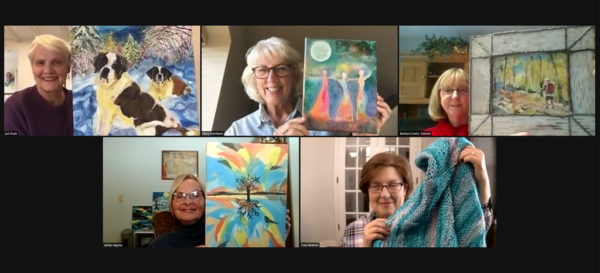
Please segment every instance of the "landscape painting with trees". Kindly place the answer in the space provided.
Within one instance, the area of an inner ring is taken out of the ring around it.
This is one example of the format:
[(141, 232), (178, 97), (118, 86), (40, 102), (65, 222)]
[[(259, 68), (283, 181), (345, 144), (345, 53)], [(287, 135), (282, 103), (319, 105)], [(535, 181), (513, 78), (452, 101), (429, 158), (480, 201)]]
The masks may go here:
[(199, 135), (198, 105), (194, 63), (191, 26), (72, 26), (70, 33), (72, 51), (73, 103), (75, 135)]
[(566, 116), (571, 114), (567, 58), (567, 53), (530, 53), (493, 57), (493, 76), (492, 80), (493, 92), (493, 115), (537, 115)]
[(216, 247), (285, 247), (285, 234), (288, 182), (288, 144), (232, 143), (207, 143), (206, 150), (207, 172), (206, 229), (206, 245)]

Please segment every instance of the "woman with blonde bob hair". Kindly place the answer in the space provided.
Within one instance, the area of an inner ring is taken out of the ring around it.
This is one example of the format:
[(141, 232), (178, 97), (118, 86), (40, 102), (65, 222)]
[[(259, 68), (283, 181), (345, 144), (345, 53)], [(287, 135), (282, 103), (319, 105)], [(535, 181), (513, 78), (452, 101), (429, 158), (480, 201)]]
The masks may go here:
[(432, 120), (438, 123), (434, 126), (424, 130), (432, 133), (433, 136), (468, 136), (468, 130), (469, 96), (469, 90), (468, 75), (463, 69), (457, 68), (452, 68), (447, 70), (438, 78), (432, 90), (429, 103), (428, 112)]
[(71, 53), (67, 43), (63, 40), (53, 35), (46, 34), (36, 36), (30, 46), (28, 57), (30, 61), (35, 85), (16, 92), (5, 102), (4, 115), (4, 132), (13, 135), (73, 135), (73, 118), (72, 91), (65, 88), (67, 76), (70, 70), (71, 60)]
[(169, 208), (173, 217), (182, 224), (181, 228), (175, 231), (160, 236), (153, 242), (152, 247), (190, 247), (203, 246), (205, 243), (205, 187), (194, 174), (184, 174), (176, 177), (173, 182), (170, 192)]
[[(334, 135), (334, 132), (320, 131), (309, 131), (304, 124), (305, 120), (302, 116), (302, 111), (303, 61), (301, 55), (292, 47), (288, 41), (277, 37), (272, 37), (258, 42), (247, 51), (246, 56), (247, 65), (243, 71), (241, 79), (248, 97), (259, 103), (259, 109), (236, 121), (225, 131), (225, 135), (239, 135), (262, 136), (278, 135), (279, 136)], [(377, 119), (378, 133), (390, 115), (391, 109), (378, 94), (377, 103), (378, 115)]]

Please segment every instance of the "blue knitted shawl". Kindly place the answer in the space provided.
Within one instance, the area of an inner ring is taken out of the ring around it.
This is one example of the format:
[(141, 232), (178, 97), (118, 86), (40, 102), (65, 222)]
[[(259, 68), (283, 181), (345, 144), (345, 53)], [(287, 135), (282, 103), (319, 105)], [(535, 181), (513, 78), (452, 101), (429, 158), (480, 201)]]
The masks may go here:
[(473, 145), (464, 138), (440, 138), (422, 151), (415, 159), (416, 166), (425, 171), (425, 176), (422, 182), (408, 199), (386, 222), (390, 227), (390, 235), (384, 240), (376, 240), (372, 246), (379, 247), (485, 247), (485, 227), (483, 211), (480, 204), (472, 164), (458, 163), (459, 153), (466, 145)]

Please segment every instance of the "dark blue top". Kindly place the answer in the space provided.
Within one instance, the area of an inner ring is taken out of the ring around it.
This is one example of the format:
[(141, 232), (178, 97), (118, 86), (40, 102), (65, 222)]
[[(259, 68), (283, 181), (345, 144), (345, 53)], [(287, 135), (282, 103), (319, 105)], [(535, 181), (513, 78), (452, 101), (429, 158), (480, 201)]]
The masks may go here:
[(194, 224), (187, 226), (183, 226), (179, 229), (175, 231), (165, 234), (159, 237), (152, 243), (152, 247), (157, 248), (166, 248), (189, 247), (194, 247), (205, 244), (205, 218), (204, 216)]

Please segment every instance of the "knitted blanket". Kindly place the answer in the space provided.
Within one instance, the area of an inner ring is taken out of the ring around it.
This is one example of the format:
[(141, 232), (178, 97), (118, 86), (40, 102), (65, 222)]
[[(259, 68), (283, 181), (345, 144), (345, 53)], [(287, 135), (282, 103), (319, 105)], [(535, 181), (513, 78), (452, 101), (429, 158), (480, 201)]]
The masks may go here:
[(483, 213), (478, 196), (472, 164), (458, 163), (459, 153), (466, 145), (473, 145), (464, 138), (440, 138), (422, 151), (415, 159), (416, 165), (425, 172), (425, 177), (418, 187), (408, 199), (389, 219), (386, 223), (390, 226), (390, 235), (384, 240), (376, 240), (372, 246), (379, 247), (485, 247), (485, 226)]

